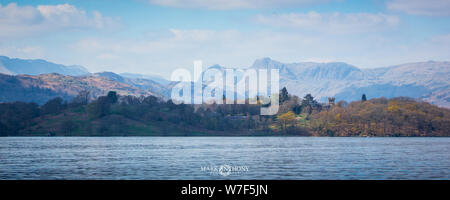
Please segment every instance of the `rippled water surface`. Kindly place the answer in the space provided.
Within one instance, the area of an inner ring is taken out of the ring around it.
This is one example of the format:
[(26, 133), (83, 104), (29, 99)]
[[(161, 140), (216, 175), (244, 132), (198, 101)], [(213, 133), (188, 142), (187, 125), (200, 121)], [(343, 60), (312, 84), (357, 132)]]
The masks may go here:
[(334, 138), (312, 137), (14, 137), (2, 137), (0, 141), (0, 179), (450, 179), (450, 138)]

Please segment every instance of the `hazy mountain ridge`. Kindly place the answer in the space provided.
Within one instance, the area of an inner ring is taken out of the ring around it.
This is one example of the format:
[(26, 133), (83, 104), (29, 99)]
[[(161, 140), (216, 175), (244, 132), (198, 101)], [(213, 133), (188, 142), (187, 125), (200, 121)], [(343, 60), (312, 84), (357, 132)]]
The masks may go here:
[(145, 95), (152, 95), (160, 97), (168, 97), (168, 88), (150, 79), (149, 75), (148, 79), (142, 78), (129, 78), (110, 72), (103, 72), (91, 74), (87, 69), (81, 66), (77, 65), (68, 66), (54, 63), (39, 59), (27, 59), (9, 58), (5, 56), (0, 56), (0, 102), (23, 101), (28, 102), (33, 101), (40, 104), (44, 103), (52, 98), (61, 97), (66, 100), (70, 100), (82, 90), (89, 90), (93, 99), (105, 94), (110, 90), (114, 90), (123, 95), (131, 95), (136, 96)]
[(364, 73), (359, 68), (345, 63), (339, 62), (324, 63), (304, 62), (296, 63), (284, 64), (280, 62), (272, 60), (269, 58), (263, 58), (255, 61), (251, 68), (258, 69), (280, 69), (280, 78), (286, 79), (301, 80), (322, 80), (326, 79), (333, 80), (360, 80), (364, 78)]
[[(155, 96), (162, 97), (168, 97), (170, 92), (167, 86), (161, 84), (148, 78), (143, 78), (146, 77), (140, 78), (128, 78), (118, 74), (111, 72), (99, 72), (101, 73), (96, 73), (92, 75), (94, 76), (108, 78), (108, 79), (136, 87), (142, 90), (151, 91)], [(138, 77), (140, 76), (135, 76)]]
[(370, 98), (377, 97), (385, 97), (406, 96), (421, 99), (445, 107), (450, 107), (450, 66), (450, 62), (437, 62), (433, 61), (412, 63), (380, 68), (370, 69), (360, 69), (354, 66), (339, 62), (323, 63), (315, 63), (309, 62), (285, 64), (267, 58), (263, 58), (255, 61), (251, 68), (260, 69), (270, 69), (274, 68), (280, 70), (280, 87), (286, 86), (289, 92), (301, 96), (310, 93), (314, 96), (323, 101), (328, 97), (335, 96), (337, 100), (344, 100), (348, 101), (359, 100), (363, 92)]
[(162, 85), (167, 85), (171, 83), (172, 82), (168, 80), (163, 77), (156, 75), (146, 75), (131, 73), (120, 73), (119, 75), (123, 77), (134, 79), (144, 79), (151, 80)]
[(17, 74), (38, 75), (43, 74), (56, 73), (64, 75), (69, 75), (76, 76), (89, 74), (89, 71), (85, 68), (81, 66), (77, 65), (68, 66), (60, 64), (57, 64), (40, 59), (25, 59), (11, 58), (4, 56), (0, 56), (0, 73), (12, 75)]
[(51, 74), (45, 74), (36, 76), (32, 75), (8, 75), (0, 74), (0, 102), (22, 101), (27, 102), (31, 102), (31, 101), (42, 104), (51, 99), (59, 96), (66, 100), (69, 100), (77, 95), (81, 91), (86, 90), (90, 91), (91, 98), (97, 98), (100, 96), (107, 94), (108, 91), (115, 91), (121, 95), (129, 95), (138, 96), (142, 95), (146, 96), (151, 95), (158, 96), (158, 95), (147, 90), (140, 89), (136, 87), (109, 79), (104, 77), (92, 76), (69, 76), (53, 73)]
[[(255, 61), (249, 68), (256, 69), (280, 69), (280, 87), (286, 87), (290, 93), (302, 97), (309, 93), (325, 103), (328, 97), (336, 97), (337, 101), (343, 100), (350, 101), (359, 100), (364, 92), (368, 98), (406, 96), (423, 100), (441, 106), (450, 107), (450, 62), (437, 62), (433, 61), (412, 63), (372, 69), (363, 69), (341, 62), (319, 63), (312, 62), (282, 63), (266, 57)], [(119, 94), (137, 96), (150, 94), (161, 97), (169, 98), (171, 89), (176, 83), (157, 76), (126, 73), (118, 74), (111, 72), (103, 72), (91, 74), (81, 66), (67, 66), (55, 64), (41, 60), (29, 60), (11, 59), (1, 56), (0, 73), (7, 74), (15, 74), (21, 71), (17, 68), (5, 67), (3, 60), (13, 60), (17, 63), (30, 63), (22, 68), (23, 69), (33, 69), (27, 75), (5, 76), (0, 76), (0, 102), (21, 100), (42, 102), (46, 99), (59, 95), (68, 99), (74, 96), (81, 90), (87, 89), (92, 91), (94, 97), (105, 94), (109, 90), (116, 90)], [(66, 72), (88, 73), (83, 75), (75, 75), (43, 74), (36, 76), (31, 75), (42, 68), (42, 63), (49, 63), (58, 67), (45, 69)], [(210, 67), (224, 72), (225, 66), (215, 65)], [(242, 74), (237, 73), (238, 79)]]

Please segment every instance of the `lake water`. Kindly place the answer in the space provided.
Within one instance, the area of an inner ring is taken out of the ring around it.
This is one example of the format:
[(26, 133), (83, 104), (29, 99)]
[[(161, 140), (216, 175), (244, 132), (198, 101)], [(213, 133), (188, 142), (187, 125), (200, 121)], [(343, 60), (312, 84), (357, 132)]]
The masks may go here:
[(0, 179), (450, 179), (450, 138), (361, 138), (295, 137), (2, 137), (0, 141)]

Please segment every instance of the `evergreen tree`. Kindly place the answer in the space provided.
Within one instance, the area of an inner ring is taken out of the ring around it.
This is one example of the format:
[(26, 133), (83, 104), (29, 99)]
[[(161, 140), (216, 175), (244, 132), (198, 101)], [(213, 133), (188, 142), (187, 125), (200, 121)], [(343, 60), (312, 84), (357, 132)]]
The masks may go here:
[(65, 106), (63, 103), (63, 99), (59, 97), (53, 98), (55, 99), (50, 100), (42, 106), (41, 110), (42, 114), (54, 114), (59, 112), (65, 108)]
[(289, 99), (288, 92), (286, 88), (287, 87), (283, 87), (280, 93), (280, 95), (279, 99), (280, 103), (282, 103), (288, 100)]
[(109, 103), (113, 104), (117, 102), (118, 99), (117, 94), (115, 91), (109, 91), (107, 95), (107, 97), (109, 101)]

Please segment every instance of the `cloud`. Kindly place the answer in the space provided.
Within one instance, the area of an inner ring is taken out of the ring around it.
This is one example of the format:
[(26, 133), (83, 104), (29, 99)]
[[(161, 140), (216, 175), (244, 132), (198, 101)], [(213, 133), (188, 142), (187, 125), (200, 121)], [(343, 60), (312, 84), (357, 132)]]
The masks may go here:
[(450, 0), (392, 0), (387, 3), (387, 8), (394, 11), (399, 11), (404, 12), (408, 14), (414, 15), (433, 16), (450, 16)]
[[(77, 64), (87, 67), (93, 72), (103, 71), (128, 72), (147, 74), (158, 74), (168, 77), (177, 68), (184, 67), (188, 70), (192, 69), (192, 61), (200, 59), (204, 61), (204, 66), (211, 66), (215, 64), (230, 67), (244, 67), (252, 65), (255, 59), (267, 57), (284, 62), (316, 61), (321, 62), (335, 61), (346, 62), (359, 67), (378, 67), (409, 62), (432, 60), (448, 60), (449, 44), (449, 36), (445, 34), (429, 38), (425, 41), (417, 40), (406, 43), (398, 41), (400, 37), (385, 37), (379, 34), (341, 34), (335, 35), (307, 34), (302, 31), (267, 30), (249, 30), (245, 31), (232, 29), (227, 30), (193, 29), (173, 29), (157, 33), (158, 37), (154, 37), (144, 34), (140, 37), (126, 38), (120, 36), (102, 37), (98, 36), (81, 39), (63, 48), (46, 48), (47, 59), (58, 63)], [(62, 51), (67, 52), (65, 58), (57, 53)], [(390, 31), (385, 35), (392, 35)]]
[(90, 14), (83, 10), (69, 4), (53, 5), (39, 5), (35, 7), (31, 6), (19, 6), (13, 2), (5, 6), (0, 5), (0, 37), (11, 37), (31, 35), (38, 33), (68, 30), (81, 30), (94, 29), (98, 30), (118, 27), (120, 23), (118, 18), (105, 17), (100, 13), (95, 11)]
[(306, 31), (312, 31), (327, 32), (332, 34), (337, 33), (356, 33), (377, 31), (396, 26), (399, 22), (399, 18), (395, 16), (378, 13), (379, 14), (365, 13), (341, 13), (337, 12), (329, 14), (323, 14), (315, 12), (310, 12), (306, 13), (295, 13), (285, 14), (263, 15), (258, 15), (255, 19), (258, 23), (271, 25), (298, 29)]
[(185, 8), (202, 8), (214, 10), (242, 9), (265, 8), (271, 8), (297, 6), (304, 6), (304, 5), (321, 3), (331, 1), (329, 0), (149, 0), (150, 3), (157, 5), (172, 7)]
[(118, 58), (117, 57), (116, 55), (108, 54), (101, 54), (96, 57), (99, 59), (106, 60), (110, 60)]
[(82, 39), (69, 46), (73, 49), (82, 52), (92, 51), (107, 52), (110, 54), (125, 52), (138, 54), (157, 53), (166, 51), (170, 52), (176, 50), (181, 50), (179, 51), (194, 49), (203, 49), (203, 47), (210, 47), (213, 45), (216, 47), (235, 42), (237, 38), (241, 37), (241, 33), (235, 30), (226, 30), (220, 31), (200, 29), (190, 29), (186, 30), (180, 29), (170, 29), (167, 35), (156, 39), (146, 38), (125, 39), (121, 40), (111, 40), (95, 38)]
[[(374, 45), (366, 46), (367, 42), (385, 47), (393, 41), (379, 42), (372, 38), (357, 38), (345, 35), (337, 37), (324, 37), (317, 35), (307, 35), (297, 32), (256, 31), (220, 30), (188, 29), (172, 29), (165, 37), (124, 39), (120, 38), (90, 38), (81, 40), (71, 45), (70, 53), (76, 57), (77, 62), (85, 62), (80, 64), (89, 67), (91, 71), (99, 71), (114, 70), (121, 72), (157, 73), (168, 75), (175, 69), (179, 67), (191, 68), (193, 60), (202, 59), (206, 67), (216, 64), (232, 67), (239, 67), (250, 66), (256, 58), (269, 57), (286, 62), (306, 61), (311, 60), (344, 61), (349, 61), (353, 64), (359, 64), (370, 59), (371, 63), (374, 57), (364, 58), (359, 55), (365, 52), (373, 52)], [(355, 58), (360, 60), (353, 60)]]
[(450, 34), (445, 34), (443, 35), (437, 35), (432, 37), (431, 41), (435, 43), (446, 44), (446, 45), (450, 45)]
[(0, 55), (4, 55), (12, 57), (17, 57), (30, 59), (31, 58), (35, 59), (42, 58), (45, 54), (45, 50), (43, 47), (37, 46), (21, 45), (15, 46), (8, 45), (4, 46), (0, 46)]
[(209, 66), (215, 64), (237, 67), (247, 66), (251, 64), (255, 58), (283, 55), (299, 46), (304, 46), (308, 41), (296, 34), (287, 35), (260, 31), (256, 32), (243, 32), (235, 30), (224, 30), (186, 29), (171, 29), (165, 37), (151, 38), (130, 38), (126, 39), (120, 38), (88, 38), (80, 40), (69, 46), (68, 51), (78, 59), (76, 60), (87, 63), (78, 63), (91, 68), (89, 69), (92, 71), (117, 70), (119, 72), (129, 71), (133, 72), (150, 73), (154, 73), (157, 68), (157, 73), (170, 74), (173, 69), (180, 67), (190, 67), (193, 60), (200, 59), (204, 60), (205, 66)]

